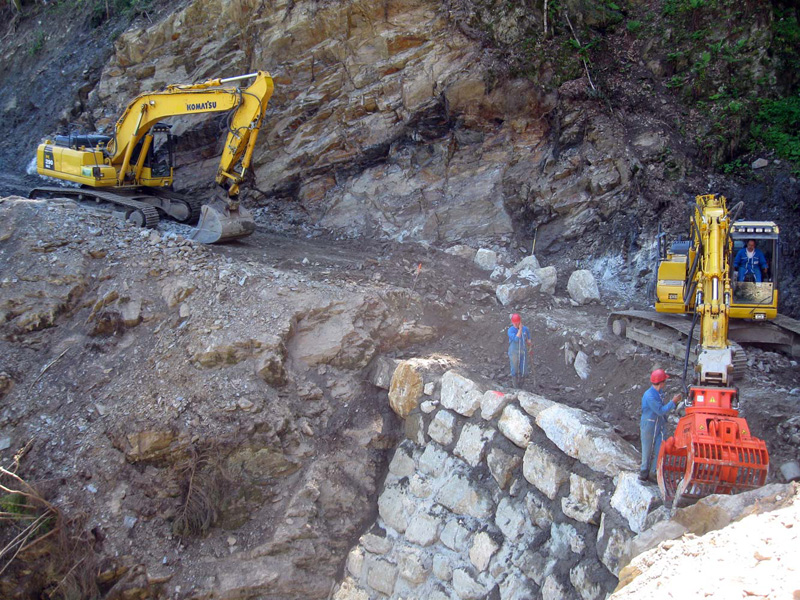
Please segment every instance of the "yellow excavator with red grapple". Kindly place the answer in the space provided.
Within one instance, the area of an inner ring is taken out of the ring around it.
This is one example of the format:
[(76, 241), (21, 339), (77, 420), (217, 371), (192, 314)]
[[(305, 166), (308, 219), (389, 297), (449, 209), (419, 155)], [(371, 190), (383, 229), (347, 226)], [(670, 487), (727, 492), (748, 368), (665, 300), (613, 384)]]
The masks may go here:
[[(770, 278), (763, 252), (755, 260), (759, 267), (758, 281), (749, 281), (744, 277), (747, 266), (739, 259), (734, 260), (735, 243), (742, 237), (760, 234), (766, 239), (777, 239), (778, 229), (774, 222), (758, 224), (759, 231), (747, 231), (748, 226), (734, 220), (742, 203), (729, 212), (725, 197), (711, 194), (699, 196), (695, 200), (690, 239), (684, 242), (682, 252), (669, 254), (659, 265), (656, 292), (656, 311), (692, 314), (692, 321), (685, 350), (684, 371), (684, 386), (686, 393), (686, 413), (678, 422), (675, 433), (661, 445), (658, 460), (658, 485), (665, 501), (676, 507), (711, 494), (732, 494), (764, 486), (767, 477), (769, 457), (765, 442), (753, 436), (747, 423), (738, 413), (739, 392), (734, 383), (734, 356), (737, 349), (729, 340), (729, 325), (735, 300), (761, 303), (755, 309), (774, 318), (777, 304), (777, 290)], [(687, 370), (695, 326), (700, 323), (694, 385), (686, 386)]]
[[(29, 193), (30, 198), (64, 197), (110, 204), (123, 211), (126, 218), (140, 226), (154, 227), (163, 215), (188, 224), (198, 223), (191, 237), (201, 243), (211, 243), (244, 237), (253, 233), (256, 225), (250, 213), (240, 206), (240, 187), (251, 163), (255, 144), (273, 88), (273, 81), (268, 72), (259, 72), (187, 85), (171, 85), (160, 91), (142, 94), (129, 103), (110, 135), (99, 134), (58, 136), (39, 145), (37, 151), (37, 170), (40, 175), (75, 183), (80, 187), (38, 187)], [(228, 112), (227, 135), (215, 180), (225, 193), (206, 204), (173, 191), (173, 139), (168, 125), (160, 121), (173, 116)], [(244, 88), (228, 84), (252, 79), (250, 85)]]

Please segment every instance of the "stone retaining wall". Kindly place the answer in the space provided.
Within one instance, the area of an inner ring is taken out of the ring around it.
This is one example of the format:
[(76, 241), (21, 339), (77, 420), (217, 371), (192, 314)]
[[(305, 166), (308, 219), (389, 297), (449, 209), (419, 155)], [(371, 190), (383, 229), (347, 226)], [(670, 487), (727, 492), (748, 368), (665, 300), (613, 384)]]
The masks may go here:
[[(379, 517), (348, 555), (344, 576), (332, 597), (337, 600), (363, 600), (383, 597), (474, 600), (491, 597), (505, 600), (581, 598), (587, 600), (603, 598), (615, 588), (625, 543), (641, 529), (657, 490), (652, 486), (643, 486), (636, 480), (639, 453), (595, 416), (527, 392), (503, 393), (451, 370), (436, 378), (435, 385), (416, 386), (417, 401), (405, 402), (407, 437), (395, 451), (378, 504)], [(409, 376), (418, 361), (408, 361), (395, 370), (391, 388), (411, 389), (396, 378)]]

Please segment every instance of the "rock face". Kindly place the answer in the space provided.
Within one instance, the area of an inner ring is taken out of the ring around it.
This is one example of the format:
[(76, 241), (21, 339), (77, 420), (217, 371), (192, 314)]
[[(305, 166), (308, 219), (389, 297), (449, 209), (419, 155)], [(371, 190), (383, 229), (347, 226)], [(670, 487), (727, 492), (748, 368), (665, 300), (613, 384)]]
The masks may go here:
[[(730, 597), (752, 596), (766, 598), (792, 597), (797, 589), (800, 554), (800, 532), (796, 529), (800, 515), (800, 497), (797, 484), (773, 485), (735, 496), (711, 496), (688, 508), (679, 509), (672, 520), (657, 524), (652, 534), (648, 531), (635, 538), (631, 545), (636, 551), (651, 547), (625, 567), (620, 574), (620, 585), (611, 598), (618, 600), (647, 597), (660, 594), (658, 590), (671, 589), (675, 595), (698, 596), (724, 595)], [(689, 569), (702, 573), (702, 578), (687, 580), (685, 574)]]
[[(636, 479), (636, 470), (635, 451), (619, 438), (600, 429), (590, 415), (531, 394), (503, 396), (466, 376), (452, 371), (442, 375), (442, 407), (429, 414), (414, 408), (408, 418), (420, 416), (422, 435), (404, 441), (396, 451), (379, 500), (379, 517), (370, 531), (381, 531), (381, 545), (364, 535), (350, 553), (348, 571), (332, 596), (340, 600), (386, 596), (393, 598), (538, 598), (601, 598), (612, 591), (626, 543), (634, 534), (628, 523), (638, 527), (648, 512), (628, 485)], [(613, 494), (613, 503), (601, 501)], [(480, 475), (488, 468), (493, 477)]]
[[(192, 0), (162, 20), (122, 34), (95, 90), (88, 94), (92, 120), (109, 129), (125, 104), (138, 94), (168, 85), (266, 70), (273, 76), (276, 87), (253, 160), (258, 189), (279, 201), (290, 194), (315, 223), (346, 235), (373, 235), (449, 243), (512, 233), (511, 211), (533, 208), (559, 224), (561, 239), (569, 240), (615, 212), (627, 200), (631, 178), (638, 165), (616, 123), (580, 105), (589, 98), (579, 83), (561, 97), (569, 151), (550, 152), (560, 141), (550, 138), (549, 118), (556, 96), (544, 94), (536, 84), (526, 80), (504, 80), (489, 88), (492, 66), (480, 44), (460, 33), (439, 3), (428, 0), (403, 0), (386, 6), (357, 0), (320, 4), (314, 1), (259, 3), (248, 0)], [(217, 161), (212, 157), (180, 170), (176, 184), (179, 189), (209, 182)], [(181, 135), (198, 125), (194, 117), (173, 118), (173, 133)], [(551, 275), (542, 290), (549, 294)]]
[[(414, 299), (390, 286), (373, 286), (363, 273), (358, 286), (342, 286), (312, 279), (310, 271), (276, 268), (261, 259), (235, 261), (179, 235), (140, 230), (105, 212), (76, 210), (74, 204), (6, 197), (0, 201), (0, 323), (3, 364), (0, 374), (0, 451), (6, 464), (31, 439), (43, 439), (41, 460), (29, 452), (23, 470), (34, 481), (56, 476), (54, 492), (66, 516), (73, 508), (102, 526), (103, 585), (116, 588), (107, 597), (157, 597), (147, 578), (170, 578), (169, 596), (224, 599), (269, 594), (288, 599), (327, 598), (341, 561), (374, 512), (388, 452), (396, 446), (400, 426), (385, 397), (367, 382), (371, 364), (380, 383), (379, 353), (384, 345), (398, 348), (421, 333)], [(27, 563), (21, 562), (0, 578), (0, 598), (28, 598), (39, 594), (18, 585)], [(423, 396), (432, 399), (446, 365), (437, 360), (421, 364)], [(370, 578), (380, 590), (391, 586), (393, 563), (370, 561)], [(482, 440), (465, 436), (460, 452), (472, 460), (483, 459)], [(402, 564), (404, 576), (416, 579), (430, 567), (412, 557)], [(433, 542), (425, 521), (411, 528), (410, 540), (423, 546)], [(415, 473), (415, 462), (398, 455), (391, 468), (396, 473)], [(461, 503), (468, 502), (470, 489), (465, 479)], [(380, 510), (391, 510), (392, 497), (386, 497)], [(180, 556), (172, 553), (180, 536)]]

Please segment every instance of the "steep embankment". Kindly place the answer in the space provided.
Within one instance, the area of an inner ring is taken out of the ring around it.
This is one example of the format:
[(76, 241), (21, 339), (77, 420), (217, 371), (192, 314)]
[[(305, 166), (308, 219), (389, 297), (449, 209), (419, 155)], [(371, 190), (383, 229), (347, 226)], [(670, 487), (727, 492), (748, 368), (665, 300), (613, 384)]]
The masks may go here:
[[(657, 364), (678, 370), (677, 362), (645, 352), (605, 333), (605, 308), (575, 306), (551, 286), (514, 303), (534, 332), (537, 348), (528, 393), (506, 387), (505, 325), (509, 308), (496, 303), (504, 287), (471, 261), (476, 252), (460, 245), (447, 253), (414, 245), (347, 243), (324, 237), (306, 241), (262, 232), (232, 247), (202, 247), (171, 233), (143, 231), (73, 205), (9, 198), (0, 203), (1, 310), (0, 443), (4, 486), (30, 495), (4, 495), (3, 541), (24, 540), (31, 545), (12, 561), (0, 583), (3, 597), (23, 599), (62, 582), (81, 596), (160, 598), (327, 598), (333, 589), (336, 599), (457, 593), (463, 600), (498, 593), (503, 597), (601, 597), (613, 589), (635, 534), (666, 517), (655, 487), (637, 481), (637, 406), (648, 371)], [(786, 358), (764, 354), (749, 375), (758, 374), (759, 398), (752, 386), (742, 389), (752, 431), (768, 440), (774, 461), (794, 456), (791, 427), (780, 441), (771, 430), (798, 409), (800, 381)], [(684, 532), (667, 520), (635, 546), (642, 549)], [(19, 527), (36, 516), (48, 521), (47, 531)], [(714, 520), (719, 525), (740, 518), (723, 506)], [(543, 281), (555, 268), (534, 269)], [(700, 529), (678, 517), (691, 532)]]

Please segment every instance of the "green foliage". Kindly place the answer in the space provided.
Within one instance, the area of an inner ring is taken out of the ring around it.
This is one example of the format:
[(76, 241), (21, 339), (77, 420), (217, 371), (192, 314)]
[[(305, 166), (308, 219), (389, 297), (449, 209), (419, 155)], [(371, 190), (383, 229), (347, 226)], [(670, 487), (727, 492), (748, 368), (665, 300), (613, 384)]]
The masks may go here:
[(699, 58), (693, 67), (698, 71), (702, 71), (706, 69), (709, 65), (711, 61), (711, 52), (705, 51), (701, 53)]
[(722, 167), (722, 171), (726, 174), (733, 174), (746, 172), (747, 164), (739, 158), (724, 164)]
[(43, 30), (39, 30), (37, 33), (35, 38), (28, 51), (31, 56), (34, 56), (43, 50), (46, 39), (46, 35)]
[(17, 517), (28, 514), (28, 509), (26, 499), (24, 495), (18, 492), (13, 492), (3, 495), (0, 499), (0, 511), (9, 515), (17, 516)]
[(677, 51), (671, 52), (667, 54), (667, 59), (672, 62), (677, 62), (682, 59), (685, 55), (684, 51), (679, 50)]
[(800, 25), (798, 21), (796, 13), (776, 8), (772, 28), (777, 52), (788, 68), (796, 70), (800, 69)]
[[(672, 67), (671, 75), (664, 82), (665, 86), (680, 92), (681, 98), (704, 118), (704, 126), (695, 130), (695, 140), (708, 166), (716, 166), (726, 173), (748, 172), (736, 158), (745, 150), (772, 149), (777, 155), (800, 166), (800, 129), (798, 88), (800, 84), (800, 9), (796, 3), (763, 3), (735, 0), (663, 0), (662, 11), (672, 36), (664, 39), (663, 49)], [(763, 10), (772, 14), (755, 15)]]
[(752, 133), (755, 138), (776, 151), (779, 156), (791, 162), (796, 168), (800, 168), (800, 95), (773, 100), (762, 100), (752, 128)]
[(631, 20), (626, 23), (626, 28), (628, 32), (633, 33), (637, 33), (643, 26), (643, 22), (636, 20)]
[(680, 75), (673, 75), (670, 79), (665, 85), (669, 88), (681, 88), (684, 84), (684, 78)]
[(733, 115), (740, 114), (744, 112), (746, 107), (744, 102), (740, 100), (732, 100), (724, 107), (723, 111), (729, 115)]
[(19, 522), (23, 525), (37, 521), (36, 526), (32, 531), (32, 535), (43, 535), (52, 530), (55, 525), (55, 519), (51, 516), (43, 516), (40, 509), (28, 502), (28, 498), (23, 494), (15, 490), (0, 497), (0, 522)]
[(675, 16), (702, 10), (702, 9), (716, 6), (716, 0), (665, 0), (662, 12), (665, 16)]

